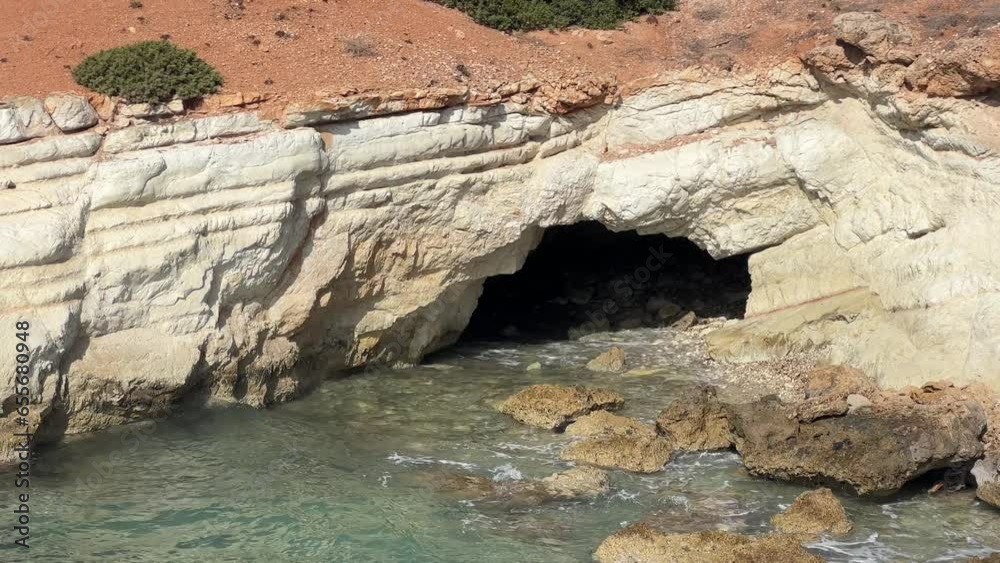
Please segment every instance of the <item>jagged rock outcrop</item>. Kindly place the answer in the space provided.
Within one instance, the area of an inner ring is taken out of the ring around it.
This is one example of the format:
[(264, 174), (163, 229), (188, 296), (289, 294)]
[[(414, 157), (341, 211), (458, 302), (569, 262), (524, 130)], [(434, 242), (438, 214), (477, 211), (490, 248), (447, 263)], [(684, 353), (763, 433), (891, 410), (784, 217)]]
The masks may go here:
[(877, 410), (868, 410), (846, 415), (802, 416), (796, 407), (784, 404), (772, 395), (750, 403), (725, 405), (735, 444), (744, 465), (752, 474), (780, 479), (810, 482), (836, 482), (850, 485), (860, 494), (883, 494), (895, 492), (908, 481), (935, 469), (955, 469), (966, 472), (983, 453), (982, 437), (986, 427), (986, 417), (980, 405), (970, 398), (942, 393), (941, 399), (923, 403), (909, 401), (883, 405)]
[[(805, 351), (859, 367), (888, 387), (944, 378), (1000, 386), (1000, 263), (997, 188), (1000, 183), (1000, 115), (989, 99), (936, 97), (987, 95), (994, 86), (992, 59), (971, 57), (956, 71), (944, 63), (922, 68), (920, 45), (910, 45), (918, 60), (908, 66), (898, 57), (857, 59), (851, 48), (879, 50), (845, 32), (844, 43), (766, 71), (721, 75), (696, 67), (632, 85), (613, 104), (611, 89), (583, 83), (563, 90), (543, 85), (497, 86), (497, 105), (450, 105), (390, 96), (295, 113), (276, 121), (247, 111), (193, 119), (173, 117), (181, 107), (135, 108), (99, 103), (100, 126), (63, 133), (94, 121), (89, 111), (66, 114), (67, 100), (16, 99), (0, 102), (0, 255), (0, 325), (29, 320), (34, 410), (52, 433), (81, 431), (161, 413), (193, 390), (258, 406), (295, 396), (325, 373), (374, 363), (407, 364), (456, 340), (472, 313), (486, 277), (517, 271), (546, 227), (594, 219), (613, 229), (687, 237), (718, 258), (749, 252), (753, 287), (745, 319), (709, 336), (713, 356), (743, 361)], [(123, 335), (141, 336), (136, 353), (116, 357)], [(177, 354), (173, 360), (150, 363), (160, 343)], [(955, 91), (937, 86), (953, 75), (972, 85)], [(12, 375), (13, 355), (0, 355), (0, 371)], [(10, 411), (4, 408), (0, 433), (12, 431)], [(14, 389), (9, 376), (0, 397), (6, 406)], [(0, 340), (13, 350), (10, 330)]]

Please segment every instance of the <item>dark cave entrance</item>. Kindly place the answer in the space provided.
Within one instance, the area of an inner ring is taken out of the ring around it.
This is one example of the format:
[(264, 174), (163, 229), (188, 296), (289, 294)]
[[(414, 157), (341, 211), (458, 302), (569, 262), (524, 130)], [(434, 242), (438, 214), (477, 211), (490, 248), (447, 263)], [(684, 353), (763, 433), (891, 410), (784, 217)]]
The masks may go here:
[(523, 268), (514, 274), (497, 276), (487, 279), (476, 309), (462, 337), (465, 341), (500, 340), (530, 341), (571, 339), (601, 331), (670, 326), (693, 313), (699, 318), (714, 317), (742, 318), (750, 288), (747, 255), (717, 260), (688, 240), (660, 235), (640, 235), (635, 232), (612, 232), (595, 221), (548, 229), (539, 245), (528, 257)]

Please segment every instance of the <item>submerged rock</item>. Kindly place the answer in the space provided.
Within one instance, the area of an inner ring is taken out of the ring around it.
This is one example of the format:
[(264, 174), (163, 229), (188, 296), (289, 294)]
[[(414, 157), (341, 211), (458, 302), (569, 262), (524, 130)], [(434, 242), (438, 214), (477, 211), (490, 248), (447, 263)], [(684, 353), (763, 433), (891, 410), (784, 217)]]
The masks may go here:
[(553, 497), (567, 498), (588, 497), (597, 496), (607, 492), (610, 487), (610, 479), (607, 472), (596, 468), (584, 466), (553, 474), (541, 480), (543, 486)]
[(783, 512), (772, 517), (771, 522), (778, 531), (795, 535), (814, 536), (826, 533), (841, 535), (850, 533), (853, 527), (842, 505), (829, 488), (821, 488), (816, 490), (803, 493), (796, 498), (790, 507)]
[(675, 449), (694, 451), (705, 450), (727, 449), (732, 446), (732, 438), (724, 407), (717, 398), (715, 390), (707, 386), (701, 386), (675, 399), (656, 419), (656, 428), (662, 434), (669, 437)]
[(619, 393), (608, 389), (550, 384), (538, 384), (525, 388), (501, 403), (498, 407), (499, 412), (509, 415), (521, 423), (553, 430), (560, 429), (573, 420), (595, 410), (620, 408), (625, 401)]
[(689, 491), (679, 491), (671, 493), (668, 489), (660, 489), (657, 493), (657, 503), (661, 508), (643, 517), (642, 522), (647, 524), (658, 530), (668, 530), (672, 533), (689, 533), (707, 531), (719, 531), (740, 532), (756, 525), (753, 508), (741, 502), (737, 495), (716, 490), (710, 493), (696, 493)]
[(587, 437), (617, 435), (648, 436), (656, 436), (656, 430), (653, 425), (644, 423), (632, 418), (614, 414), (606, 411), (600, 410), (580, 417), (566, 428), (566, 434), (570, 435)]
[(626, 357), (624, 350), (617, 346), (612, 346), (610, 349), (591, 360), (586, 366), (588, 370), (600, 372), (618, 373), (623, 372), (627, 368)]
[(977, 461), (972, 470), (972, 474), (975, 479), (977, 487), (976, 496), (981, 500), (994, 507), (1000, 508), (1000, 453), (996, 452), (990, 452), (984, 458)]
[(778, 534), (755, 536), (716, 531), (680, 534), (670, 534), (662, 532), (642, 522), (623, 529), (604, 540), (593, 556), (601, 563), (731, 563), (741, 562), (822, 563), (822, 559), (804, 549), (793, 536)]
[(726, 406), (736, 448), (748, 470), (753, 474), (782, 479), (833, 481), (849, 484), (860, 494), (889, 493), (897, 490), (910, 480), (934, 469), (966, 468), (982, 454), (983, 448), (980, 438), (985, 430), (986, 420), (981, 406), (973, 400), (953, 396), (949, 399), (921, 404), (910, 401), (888, 402), (853, 414), (813, 418), (814, 412), (804, 417), (800, 409), (770, 396), (750, 403)]
[(518, 479), (496, 480), (489, 477), (460, 471), (434, 472), (422, 478), (422, 482), (428, 482), (440, 493), (453, 494), (466, 500), (476, 500), (499, 503), (511, 507), (522, 507), (535, 506), (548, 502), (586, 497), (594, 497), (607, 492), (610, 487), (610, 479), (606, 471), (590, 467), (579, 467), (556, 473), (542, 479)]
[(672, 448), (669, 441), (659, 436), (616, 435), (590, 438), (569, 444), (562, 451), (560, 459), (584, 463), (605, 468), (615, 468), (638, 473), (653, 473), (661, 470), (670, 459)]

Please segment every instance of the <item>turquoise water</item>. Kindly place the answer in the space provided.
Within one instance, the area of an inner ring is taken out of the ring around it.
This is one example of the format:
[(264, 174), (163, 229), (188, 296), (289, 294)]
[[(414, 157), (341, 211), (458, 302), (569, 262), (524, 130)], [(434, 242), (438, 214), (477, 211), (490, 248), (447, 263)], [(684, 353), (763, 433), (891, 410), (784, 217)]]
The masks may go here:
[[(400, 371), (376, 371), (329, 382), (304, 399), (265, 412), (237, 406), (189, 410), (167, 419), (73, 439), (42, 452), (32, 483), (32, 557), (4, 546), (0, 561), (198, 561), (559, 562), (586, 561), (602, 539), (624, 525), (659, 511), (661, 523), (679, 531), (723, 528), (752, 533), (768, 530), (768, 519), (806, 488), (753, 478), (744, 471), (733, 453), (677, 455), (662, 473), (644, 476), (612, 472), (612, 492), (595, 500), (558, 502), (526, 508), (470, 499), (434, 488), (434, 479), (451, 471), (465, 471), (498, 479), (540, 478), (570, 466), (557, 458), (566, 437), (519, 425), (494, 411), (492, 404), (530, 383), (547, 382), (596, 384), (616, 388), (628, 398), (623, 413), (649, 420), (685, 385), (718, 376), (687, 343), (676, 342), (669, 332), (645, 331), (618, 333), (635, 366), (661, 367), (657, 373), (627, 376), (590, 374), (577, 366), (607, 347), (610, 338), (529, 346), (469, 346), (431, 358), (431, 365)], [(999, 514), (977, 503), (970, 492), (934, 495), (913, 491), (890, 499), (864, 500), (840, 494), (857, 530), (847, 538), (819, 541), (811, 548), (832, 561), (951, 561), (1000, 549)], [(539, 359), (546, 367), (527, 373), (524, 367)]]

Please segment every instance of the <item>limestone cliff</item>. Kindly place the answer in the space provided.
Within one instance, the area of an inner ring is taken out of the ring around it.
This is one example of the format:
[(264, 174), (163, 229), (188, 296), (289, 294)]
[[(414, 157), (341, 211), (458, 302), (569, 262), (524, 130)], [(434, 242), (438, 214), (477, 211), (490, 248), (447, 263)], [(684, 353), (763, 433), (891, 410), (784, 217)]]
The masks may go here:
[[(691, 69), (638, 84), (606, 104), (601, 90), (553, 104), (536, 103), (533, 89), (514, 89), (493, 105), (472, 105), (459, 94), (296, 108), (280, 121), (240, 112), (197, 118), (155, 118), (120, 128), (99, 125), (93, 109), (50, 111), (35, 99), (18, 99), (0, 108), (0, 168), (0, 260), (0, 334), (6, 350), (14, 350), (14, 322), (29, 320), (35, 409), (46, 438), (162, 415), (178, 398), (197, 391), (255, 406), (288, 399), (326, 374), (374, 363), (410, 363), (456, 339), (474, 310), (485, 277), (517, 271), (546, 227), (596, 219), (612, 229), (686, 237), (717, 257), (749, 252), (753, 285), (746, 320), (710, 335), (710, 350), (719, 358), (746, 360), (808, 350), (863, 369), (890, 386), (944, 378), (1000, 386), (1000, 124), (994, 71), (956, 70), (903, 53), (906, 38), (871, 45), (862, 37), (765, 71), (742, 75)], [(13, 352), (0, 354), (1, 433), (9, 437), (13, 427)]]

